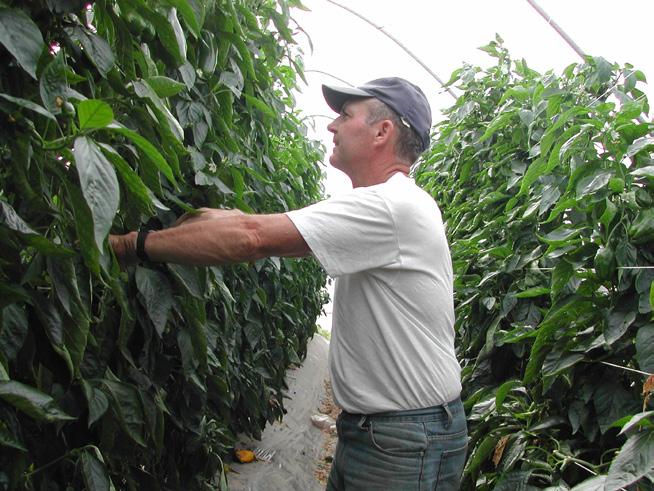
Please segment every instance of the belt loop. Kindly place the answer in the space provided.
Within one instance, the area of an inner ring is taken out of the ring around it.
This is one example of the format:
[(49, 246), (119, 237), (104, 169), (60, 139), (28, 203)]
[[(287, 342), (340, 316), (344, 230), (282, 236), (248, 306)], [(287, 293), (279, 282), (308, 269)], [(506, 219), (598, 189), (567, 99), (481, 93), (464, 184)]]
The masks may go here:
[(446, 429), (449, 429), (453, 421), (453, 417), (450, 409), (448, 403), (444, 403), (442, 407), (447, 415), (447, 420)]
[(367, 431), (365, 424), (366, 426), (368, 416), (366, 415), (361, 415), (361, 416), (357, 425), (362, 431)]

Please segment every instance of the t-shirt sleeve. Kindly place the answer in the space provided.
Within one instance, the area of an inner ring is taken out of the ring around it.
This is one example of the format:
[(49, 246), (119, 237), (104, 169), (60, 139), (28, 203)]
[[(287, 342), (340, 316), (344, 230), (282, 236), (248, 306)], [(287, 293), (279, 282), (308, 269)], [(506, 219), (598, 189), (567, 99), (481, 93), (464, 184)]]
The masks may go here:
[(328, 274), (333, 277), (390, 265), (400, 260), (396, 225), (391, 211), (383, 196), (369, 188), (362, 188), (317, 203), (301, 209), (286, 213), (309, 246), (312, 252)]

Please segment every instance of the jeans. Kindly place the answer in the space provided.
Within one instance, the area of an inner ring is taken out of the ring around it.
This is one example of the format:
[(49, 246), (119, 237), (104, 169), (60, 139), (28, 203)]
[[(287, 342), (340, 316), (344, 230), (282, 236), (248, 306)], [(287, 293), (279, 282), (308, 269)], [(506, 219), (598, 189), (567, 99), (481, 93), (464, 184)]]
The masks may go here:
[(411, 490), (458, 490), (465, 461), (468, 440), (465, 414), (461, 400), (457, 399), (445, 405), (422, 409), (365, 415), (357, 415), (344, 412), (337, 419), (338, 442), (327, 486), (327, 491), (384, 490), (390, 491)]

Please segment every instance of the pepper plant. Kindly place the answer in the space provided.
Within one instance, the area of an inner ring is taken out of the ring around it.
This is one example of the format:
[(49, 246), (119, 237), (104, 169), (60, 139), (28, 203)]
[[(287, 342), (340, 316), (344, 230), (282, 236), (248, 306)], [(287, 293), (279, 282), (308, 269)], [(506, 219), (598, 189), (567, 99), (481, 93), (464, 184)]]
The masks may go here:
[(264, 424), (284, 415), (285, 369), (301, 360), (322, 307), (324, 276), (315, 260), (270, 259), (231, 267), (197, 268), (143, 263), (122, 271), (108, 247), (107, 233), (171, 226), (179, 216), (201, 206), (238, 208), (246, 212), (282, 212), (320, 199), (322, 146), (306, 138), (306, 130), (295, 112), (292, 93), (303, 70), (289, 9), (302, 6), (295, 0), (102, 0), (81, 2), (74, 0), (0, 1), (0, 489), (226, 489), (222, 461), (239, 431), (257, 436)]
[(457, 348), (463, 367), (463, 387), (471, 438), (462, 489), (653, 489), (654, 472), (654, 419), (649, 395), (654, 388), (654, 284), (654, 126), (648, 116), (650, 108), (643, 90), (645, 75), (631, 66), (618, 66), (598, 57), (589, 57), (586, 63), (569, 65), (561, 75), (532, 71), (524, 60), (512, 61), (499, 37), (482, 49), (497, 59), (497, 64), (486, 70), (466, 65), (454, 72), (449, 82), (463, 91), (455, 105), (445, 111), (446, 119), (436, 125), (432, 148), (416, 171), (417, 182), (431, 192), (442, 208), (451, 245), (455, 276)]

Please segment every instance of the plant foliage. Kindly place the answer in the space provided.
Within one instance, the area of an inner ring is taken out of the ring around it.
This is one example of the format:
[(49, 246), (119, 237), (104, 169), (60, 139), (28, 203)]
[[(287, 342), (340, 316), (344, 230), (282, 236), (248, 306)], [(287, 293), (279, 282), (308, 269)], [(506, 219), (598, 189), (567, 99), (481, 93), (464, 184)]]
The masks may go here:
[(648, 400), (654, 373), (654, 245), (654, 125), (645, 119), (650, 108), (642, 88), (644, 74), (630, 66), (620, 67), (598, 57), (568, 67), (561, 76), (533, 72), (524, 61), (511, 61), (499, 37), (482, 49), (498, 60), (488, 71), (469, 65), (455, 71), (450, 81), (464, 92), (436, 129), (432, 149), (416, 172), (416, 180), (435, 197), (444, 211), (455, 271), (458, 353), (463, 365), (463, 386), (471, 433), (470, 452), (464, 474), (464, 489), (602, 489), (621, 489), (638, 483), (639, 489), (651, 489), (654, 476), (654, 420)]
[(204, 268), (142, 264), (122, 273), (107, 245), (107, 233), (172, 225), (180, 214), (202, 206), (239, 208), (244, 211), (281, 212), (313, 202), (321, 196), (320, 145), (306, 139), (305, 130), (293, 109), (292, 91), (303, 68), (294, 42), (289, 8), (301, 6), (296, 0), (99, 0), (91, 3), (72, 0), (0, 1), (0, 489), (192, 489), (225, 487), (221, 461), (239, 431), (257, 436), (266, 422), (282, 417), (286, 367), (301, 360), (323, 302), (324, 275), (314, 260), (266, 259), (251, 265)]

